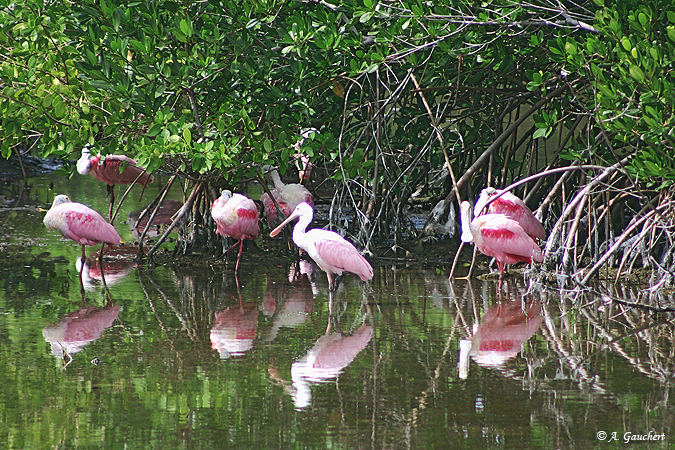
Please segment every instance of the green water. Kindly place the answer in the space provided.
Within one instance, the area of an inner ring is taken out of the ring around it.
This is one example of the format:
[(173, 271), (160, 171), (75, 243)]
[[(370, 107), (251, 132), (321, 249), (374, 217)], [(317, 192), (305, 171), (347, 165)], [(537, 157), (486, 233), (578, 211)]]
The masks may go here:
[[(530, 290), (518, 275), (507, 280), (502, 293), (496, 293), (496, 281), (460, 280), (448, 284), (447, 267), (391, 266), (374, 261), (375, 277), (369, 284), (347, 276), (343, 278), (330, 316), (325, 276), (315, 266), (311, 275), (288, 276), (301, 270), (293, 261), (278, 256), (270, 242), (245, 250), (236, 284), (233, 261), (195, 266), (176, 260), (167, 265), (137, 266), (127, 256), (109, 268), (107, 292), (91, 272), (83, 302), (75, 263), (81, 249), (43, 226), (37, 206), (48, 207), (55, 193), (64, 193), (104, 213), (108, 210), (104, 187), (89, 177), (60, 178), (52, 176), (30, 181), (30, 188), (19, 203), (6, 202), (0, 214), (0, 381), (0, 441), (10, 448), (234, 448), (514, 448), (625, 447), (624, 435), (665, 434), (663, 440), (629, 444), (649, 449), (673, 446), (673, 315), (654, 315), (600, 302), (591, 296), (581, 306), (551, 290)], [(134, 242), (125, 220), (128, 212), (142, 205), (135, 190), (114, 224), (126, 242)], [(460, 346), (472, 347), (460, 365)], [(156, 186), (144, 194), (146, 202), (156, 194)]]

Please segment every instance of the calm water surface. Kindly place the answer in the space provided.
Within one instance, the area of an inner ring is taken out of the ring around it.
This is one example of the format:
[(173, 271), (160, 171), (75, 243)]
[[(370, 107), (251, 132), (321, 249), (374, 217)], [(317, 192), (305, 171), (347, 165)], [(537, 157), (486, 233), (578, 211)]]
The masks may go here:
[[(447, 280), (447, 267), (392, 266), (374, 261), (375, 279), (366, 285), (353, 276), (343, 278), (330, 315), (325, 275), (309, 262), (299, 263), (277, 256), (270, 240), (245, 250), (237, 284), (233, 262), (195, 266), (177, 261), (162, 266), (137, 265), (124, 253), (104, 266), (108, 290), (103, 289), (95, 263), (84, 267), (85, 297), (81, 299), (76, 262), (81, 249), (42, 225), (43, 213), (34, 208), (47, 206), (58, 192), (106, 212), (105, 187), (88, 176), (70, 180), (54, 177), (33, 180), (19, 204), (9, 197), (0, 213), (0, 379), (0, 440), (10, 448), (79, 447), (139, 448), (316, 447), (359, 448), (606, 447), (615, 432), (613, 446), (625, 448), (624, 439), (665, 434), (662, 440), (628, 442), (642, 448), (673, 448), (674, 316), (654, 315), (589, 296), (580, 305), (550, 289), (528, 287), (517, 274), (497, 293), (495, 280)], [(114, 223), (127, 243), (135, 240), (125, 220), (130, 211), (141, 206), (137, 190)], [(145, 193), (146, 201), (156, 193), (156, 188)]]

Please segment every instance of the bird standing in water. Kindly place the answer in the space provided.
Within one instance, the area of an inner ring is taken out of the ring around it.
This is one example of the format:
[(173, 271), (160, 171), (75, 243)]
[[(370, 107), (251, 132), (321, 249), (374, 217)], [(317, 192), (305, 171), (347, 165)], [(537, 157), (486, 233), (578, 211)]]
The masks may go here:
[(335, 286), (332, 274), (340, 275), (344, 272), (354, 273), (364, 281), (372, 280), (373, 270), (371, 266), (352, 244), (335, 232), (322, 229), (305, 230), (313, 218), (313, 208), (307, 202), (301, 202), (293, 211), (289, 217), (285, 220), (270, 233), (270, 237), (275, 237), (285, 225), (297, 218), (298, 220), (293, 230), (293, 240), (297, 246), (305, 250), (308, 254), (327, 275), (329, 287), (329, 293), (331, 297)]
[[(228, 190), (223, 190), (220, 197), (213, 202), (211, 210), (212, 217), (216, 223), (217, 227), (216, 233), (227, 237), (228, 236), (238, 240), (239, 250), (237, 261), (235, 268), (235, 274), (237, 273), (242, 252), (244, 239), (254, 240), (257, 236), (259, 232), (259, 215), (258, 210), (253, 200), (241, 194), (236, 193), (234, 194)], [(232, 246), (228, 251), (235, 247)]]
[[(107, 243), (113, 245), (121, 244), (121, 239), (115, 228), (96, 211), (80, 203), (72, 202), (68, 196), (61, 194), (56, 196), (51, 207), (46, 214), (43, 220), (44, 225), (48, 228), (59, 230), (63, 236), (80, 244), (82, 248), (82, 259), (86, 260), (85, 249), (86, 244), (92, 246), (101, 243)], [(82, 272), (80, 268), (80, 279), (82, 290)]]
[(472, 219), (472, 211), (470, 202), (465, 201), (460, 204), (462, 229), (461, 240), (466, 243), (473, 242), (483, 254), (494, 257), (497, 261), (499, 272), (500, 287), (505, 264), (543, 262), (543, 256), (540, 249), (536, 243), (525, 231), (519, 223), (503, 214), (490, 213), (481, 215)]
[(81, 158), (77, 162), (77, 170), (81, 175), (91, 174), (94, 178), (107, 184), (107, 187), (110, 198), (109, 219), (112, 220), (112, 215), (114, 200), (114, 186), (120, 184), (127, 185), (136, 182), (145, 186), (153, 181), (153, 176), (146, 172), (144, 168), (138, 166), (136, 161), (124, 155), (91, 156), (90, 150), (91, 146), (88, 143), (82, 150)]
[[(489, 187), (482, 190), (474, 208), (474, 215), (477, 217), (483, 213), (490, 214), (490, 213), (503, 214), (519, 223), (523, 230), (533, 239), (546, 239), (546, 233), (542, 225), (523, 201), (515, 195), (510, 192), (502, 193), (502, 190), (498, 190), (492, 187)], [(488, 201), (499, 194), (499, 197), (494, 200), (485, 208)]]

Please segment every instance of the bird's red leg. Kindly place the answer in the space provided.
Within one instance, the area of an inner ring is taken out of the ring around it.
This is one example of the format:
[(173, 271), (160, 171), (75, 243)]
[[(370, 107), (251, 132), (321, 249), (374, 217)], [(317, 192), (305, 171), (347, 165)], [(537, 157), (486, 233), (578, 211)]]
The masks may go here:
[(243, 238), (239, 240), (240, 245), (239, 252), (238, 251), (238, 256), (235, 268), (235, 275), (238, 271), (238, 269), (243, 248)]

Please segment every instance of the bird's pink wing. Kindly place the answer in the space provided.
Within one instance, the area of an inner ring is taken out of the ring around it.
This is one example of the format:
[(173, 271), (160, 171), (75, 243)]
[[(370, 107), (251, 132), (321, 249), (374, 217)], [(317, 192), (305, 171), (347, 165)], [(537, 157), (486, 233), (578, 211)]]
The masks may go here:
[(503, 253), (516, 257), (524, 258), (523, 260), (531, 258), (535, 261), (540, 262), (544, 260), (540, 249), (534, 241), (522, 228), (516, 221), (497, 214), (489, 214), (480, 216), (476, 219), (483, 247), (491, 250), (489, 254), (494, 252)]
[[(368, 262), (358, 251), (354, 246), (336, 233), (322, 233), (315, 243), (317, 251), (324, 263), (341, 270), (356, 274), (364, 281), (372, 279), (373, 275), (373, 270)], [(309, 234), (316, 230), (310, 230)], [(321, 232), (326, 230), (317, 230)]]
[(140, 176), (137, 183), (145, 185), (153, 181), (153, 177), (142, 168), (138, 166), (136, 161), (124, 155), (109, 155), (105, 157), (103, 164), (95, 165), (94, 168), (96, 178), (109, 184), (131, 184)]
[[(71, 205), (71, 207), (65, 210), (63, 215), (70, 234), (76, 236), (74, 239), (79, 241), (85, 239), (93, 243), (104, 242), (115, 245), (119, 245), (121, 241), (120, 237), (113, 226), (109, 223), (96, 211), (83, 205), (78, 205), (70, 203), (64, 205)], [(71, 235), (67, 237), (73, 238)]]
[(504, 214), (517, 221), (528, 235), (544, 240), (546, 239), (546, 233), (543, 227), (533, 214), (532, 212), (522, 200), (516, 196), (510, 193), (506, 193), (491, 203), (489, 207), (489, 212), (494, 213), (499, 213)]

